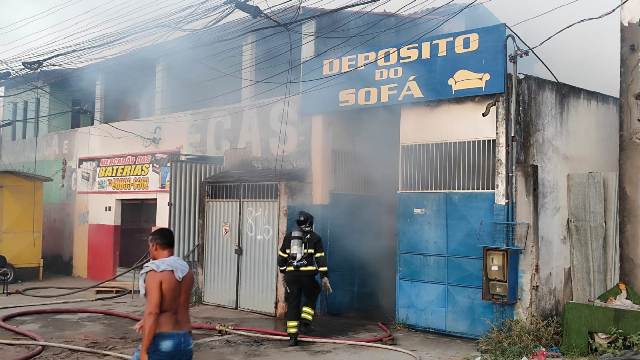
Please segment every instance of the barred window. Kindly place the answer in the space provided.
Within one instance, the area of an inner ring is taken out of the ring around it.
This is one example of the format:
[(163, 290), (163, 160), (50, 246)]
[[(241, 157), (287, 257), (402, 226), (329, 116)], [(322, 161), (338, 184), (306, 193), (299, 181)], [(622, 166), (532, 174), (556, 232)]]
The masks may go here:
[(400, 191), (487, 191), (495, 189), (495, 139), (419, 144), (401, 145), (400, 184)]

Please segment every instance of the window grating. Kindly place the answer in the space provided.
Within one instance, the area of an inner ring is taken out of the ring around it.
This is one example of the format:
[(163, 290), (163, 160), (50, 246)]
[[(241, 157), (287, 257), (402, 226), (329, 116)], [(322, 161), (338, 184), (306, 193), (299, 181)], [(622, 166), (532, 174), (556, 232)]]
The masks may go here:
[(278, 183), (242, 183), (240, 184), (207, 184), (207, 200), (277, 200), (279, 195)]
[(495, 189), (495, 139), (452, 142), (401, 145), (400, 191), (489, 191)]

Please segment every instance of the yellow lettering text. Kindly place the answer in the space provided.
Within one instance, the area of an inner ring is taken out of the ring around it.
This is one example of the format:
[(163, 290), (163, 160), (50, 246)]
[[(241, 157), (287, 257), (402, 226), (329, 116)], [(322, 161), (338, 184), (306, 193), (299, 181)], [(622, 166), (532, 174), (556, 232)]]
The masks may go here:
[(356, 104), (356, 93), (355, 89), (347, 89), (339, 92), (339, 106), (351, 106)]
[(384, 85), (380, 87), (380, 102), (385, 103), (389, 101), (389, 95), (392, 94), (397, 94), (397, 84), (387, 84), (389, 85)]
[(437, 40), (433, 42), (438, 45), (438, 55), (439, 57), (446, 56), (447, 54), (447, 43), (453, 40), (452, 36), (448, 38)]
[(408, 80), (399, 97), (399, 101), (402, 101), (405, 96), (410, 95), (414, 97), (415, 98), (420, 98), (424, 97), (421, 90), (419, 86), (415, 80), (415, 76), (411, 76)]
[(378, 54), (378, 65), (381, 66), (388, 66), (396, 64), (398, 60), (398, 53), (397, 49), (393, 48), (387, 48), (389, 49), (384, 49), (379, 51)]
[(476, 51), (479, 47), (479, 34), (475, 33), (470, 33), (472, 34), (467, 34), (459, 36), (455, 39), (455, 52), (459, 54), (463, 53)]
[(377, 103), (378, 93), (378, 92), (377, 88), (363, 88), (358, 91), (358, 103), (362, 105), (371, 105)]
[(332, 75), (340, 72), (340, 63), (339, 59), (328, 59), (323, 61), (323, 75)]
[(430, 59), (431, 57), (431, 42), (423, 42), (422, 45), (422, 59)]
[(356, 55), (351, 55), (342, 58), (342, 72), (348, 72), (354, 69), (354, 67), (353, 67), (356, 63)]
[(361, 69), (368, 64), (375, 62), (375, 61), (377, 57), (375, 52), (369, 52), (367, 53), (358, 54), (357, 57), (357, 64), (359, 69)]
[(419, 56), (418, 44), (411, 44), (403, 47), (399, 49), (400, 55), (400, 63), (411, 62), (416, 60), (420, 57)]

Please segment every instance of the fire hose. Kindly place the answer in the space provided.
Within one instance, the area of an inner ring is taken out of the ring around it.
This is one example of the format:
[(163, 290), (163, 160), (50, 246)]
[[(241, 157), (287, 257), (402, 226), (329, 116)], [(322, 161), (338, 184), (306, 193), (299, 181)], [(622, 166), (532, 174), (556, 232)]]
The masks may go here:
[[(43, 338), (37, 334), (9, 324), (6, 322), (19, 317), (43, 314), (67, 314), (71, 313), (96, 314), (104, 315), (139, 321), (141, 317), (130, 314), (109, 310), (81, 308), (48, 308), (46, 309), (34, 309), (15, 312), (0, 317), (0, 328), (19, 335), (27, 337), (34, 341), (8, 341), (0, 340), (0, 344), (13, 345), (34, 345), (39, 346), (30, 352), (12, 360), (29, 360), (41, 354), (46, 346), (58, 347), (73, 350), (110, 356), (119, 358), (128, 359), (128, 355), (121, 354), (68, 345), (45, 342)], [(398, 352), (411, 356), (415, 359), (420, 359), (417, 355), (407, 350), (387, 345), (376, 344), (375, 342), (393, 340), (393, 335), (386, 326), (381, 323), (377, 325), (384, 331), (383, 335), (372, 338), (362, 339), (332, 339), (303, 336), (299, 340), (305, 342), (361, 346)], [(203, 330), (216, 331), (221, 334), (231, 334), (275, 340), (289, 340), (285, 333), (254, 328), (232, 327), (221, 324), (216, 325), (200, 323), (196, 323), (191, 327), (195, 330)]]
[[(130, 293), (130, 290), (124, 287), (116, 286), (102, 286), (105, 284), (131, 272), (143, 266), (143, 265), (149, 258), (147, 254), (144, 254), (132, 267), (101, 282), (84, 287), (58, 287), (50, 286), (25, 288), (14, 291), (14, 293), (24, 295), (29, 297), (44, 298), (57, 298), (76, 294), (99, 287), (106, 289), (115, 290), (119, 292), (109, 296), (101, 297), (94, 299), (74, 299), (78, 302), (83, 301), (112, 300), (124, 296)], [(43, 294), (33, 293), (33, 291), (42, 290), (51, 290), (49, 289), (62, 290), (68, 290), (67, 292), (51, 294)]]

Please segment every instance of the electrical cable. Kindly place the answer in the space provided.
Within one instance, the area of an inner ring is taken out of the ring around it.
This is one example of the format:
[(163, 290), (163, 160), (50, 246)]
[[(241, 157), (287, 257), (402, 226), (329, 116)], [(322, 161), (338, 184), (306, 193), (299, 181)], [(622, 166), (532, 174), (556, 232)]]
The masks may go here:
[(542, 58), (538, 55), (536, 51), (530, 48), (528, 44), (523, 40), (523, 38), (508, 25), (506, 25), (507, 29), (509, 29), (523, 44), (525, 46), (531, 51), (552, 76), (558, 84), (559, 83), (560, 83), (559, 79), (551, 69)]
[(511, 25), (511, 27), (515, 27), (527, 22), (528, 22), (541, 17), (565, 7), (580, 1), (581, 0), (573, 0), (555, 7), (551, 9), (531, 17), (527, 18), (516, 23)]
[(631, 0), (623, 0), (619, 5), (608, 11), (598, 16), (589, 18), (582, 19), (572, 23), (562, 28), (541, 42), (537, 45), (528, 50), (533, 50), (543, 45), (552, 39), (556, 36), (565, 31), (576, 25), (589, 21), (601, 19), (605, 17), (610, 15), (630, 1)]

